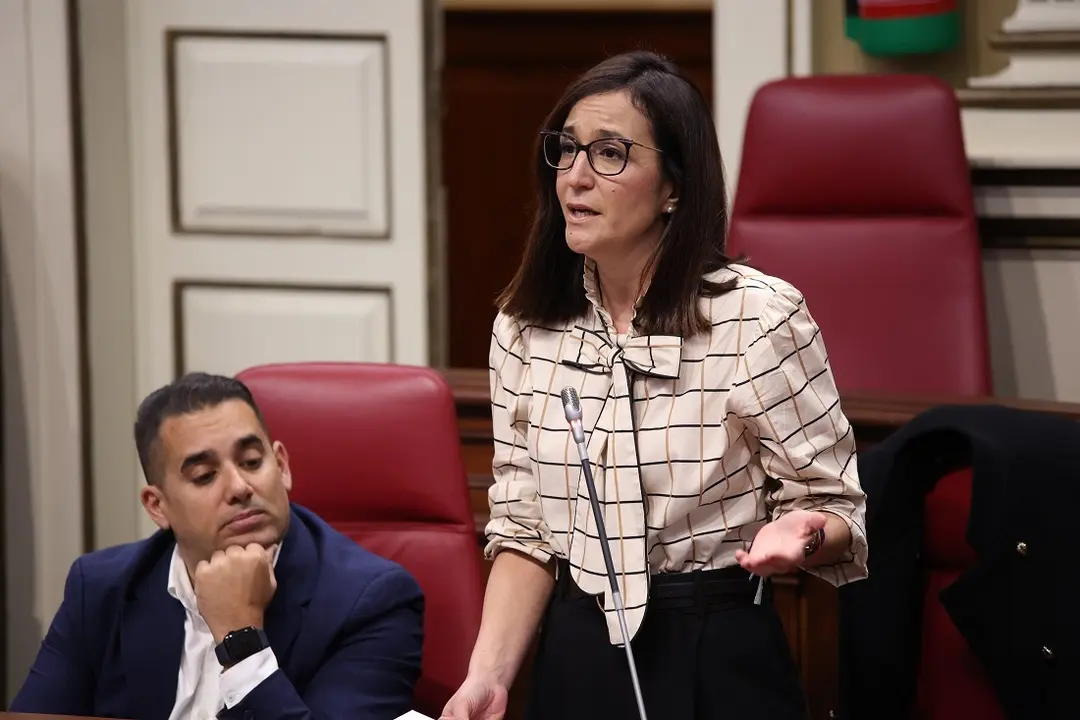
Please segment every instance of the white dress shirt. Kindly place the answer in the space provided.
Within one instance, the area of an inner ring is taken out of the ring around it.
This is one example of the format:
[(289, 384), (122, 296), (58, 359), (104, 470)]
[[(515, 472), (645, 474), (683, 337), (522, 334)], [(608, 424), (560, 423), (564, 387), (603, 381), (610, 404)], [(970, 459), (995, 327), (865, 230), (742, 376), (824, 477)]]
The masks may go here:
[[(231, 708), (240, 703), (246, 695), (278, 669), (278, 663), (272, 649), (266, 648), (225, 670), (217, 660), (213, 636), (198, 610), (196, 598), (189, 574), (177, 548), (174, 548), (169, 575), (168, 592), (183, 605), (185, 612), (185, 641), (179, 671), (175, 704), (168, 720), (212, 720), (223, 707)], [(273, 562), (276, 567), (278, 553), (275, 548)]]
[(735, 288), (719, 297), (702, 299), (701, 306), (712, 327), (691, 337), (640, 335), (632, 324), (629, 334), (619, 336), (600, 300), (594, 263), (587, 261), (583, 281), (591, 308), (581, 319), (547, 327), (524, 323), (500, 313), (494, 324), (490, 360), (495, 445), (486, 555), (511, 547), (545, 562), (554, 555), (568, 560), (573, 581), (589, 594), (603, 595), (611, 643), (622, 643), (578, 453), (566, 422), (559, 391), (572, 385), (580, 396), (589, 455), (631, 634), (635, 634), (645, 614), (651, 575), (733, 567), (737, 549), (748, 550), (757, 532), (769, 521), (793, 510), (826, 510), (844, 519), (851, 532), (851, 546), (837, 564), (807, 569), (836, 586), (866, 577), (865, 496), (859, 483), (853, 430), (842, 409), (820, 331), (796, 287), (743, 265), (733, 265), (711, 277), (717, 282), (735, 279)]

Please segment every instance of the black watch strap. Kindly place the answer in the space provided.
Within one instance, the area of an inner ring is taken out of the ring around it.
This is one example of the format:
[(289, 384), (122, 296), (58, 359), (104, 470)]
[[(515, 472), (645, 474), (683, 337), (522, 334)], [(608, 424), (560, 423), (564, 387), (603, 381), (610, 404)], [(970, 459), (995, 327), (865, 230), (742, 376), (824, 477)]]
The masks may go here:
[(228, 633), (215, 649), (216, 656), (221, 666), (229, 666), (234, 665), (270, 646), (267, 636), (261, 628), (245, 627)]

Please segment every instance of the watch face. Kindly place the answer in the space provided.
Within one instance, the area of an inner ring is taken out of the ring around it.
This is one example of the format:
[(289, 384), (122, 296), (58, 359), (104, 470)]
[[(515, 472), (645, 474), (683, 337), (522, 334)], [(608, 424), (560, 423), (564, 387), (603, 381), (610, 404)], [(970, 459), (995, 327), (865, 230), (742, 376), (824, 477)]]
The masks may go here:
[(230, 657), (236, 662), (250, 656), (263, 649), (265, 645), (259, 631), (251, 626), (230, 633), (225, 637), (223, 642)]

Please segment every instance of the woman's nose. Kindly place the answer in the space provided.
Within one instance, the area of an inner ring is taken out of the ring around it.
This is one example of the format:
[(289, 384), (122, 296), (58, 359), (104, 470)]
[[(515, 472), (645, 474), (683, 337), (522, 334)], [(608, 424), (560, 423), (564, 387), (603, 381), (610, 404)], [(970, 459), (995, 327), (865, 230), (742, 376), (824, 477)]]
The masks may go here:
[(575, 156), (572, 166), (567, 170), (568, 176), (568, 180), (575, 185), (592, 182), (594, 180), (592, 168), (589, 163), (586, 151), (581, 151)]

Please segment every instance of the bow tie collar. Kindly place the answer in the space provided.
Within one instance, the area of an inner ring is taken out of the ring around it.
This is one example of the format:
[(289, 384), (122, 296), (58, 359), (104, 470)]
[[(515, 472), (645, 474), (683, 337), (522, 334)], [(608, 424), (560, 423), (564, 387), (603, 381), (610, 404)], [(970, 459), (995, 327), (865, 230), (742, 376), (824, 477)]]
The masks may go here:
[(682, 338), (677, 336), (629, 336), (621, 346), (613, 342), (602, 332), (576, 326), (567, 339), (566, 351), (563, 355), (563, 363), (591, 373), (610, 373), (618, 361), (635, 373), (652, 377), (674, 379), (678, 377), (681, 359)]

